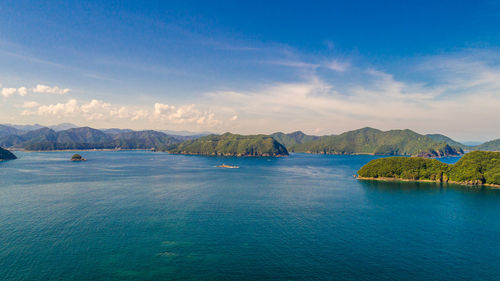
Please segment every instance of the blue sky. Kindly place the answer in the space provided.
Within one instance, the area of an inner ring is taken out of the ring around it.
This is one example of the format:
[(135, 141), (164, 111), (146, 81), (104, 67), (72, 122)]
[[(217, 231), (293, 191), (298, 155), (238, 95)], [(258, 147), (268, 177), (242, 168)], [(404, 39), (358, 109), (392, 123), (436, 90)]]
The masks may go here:
[(494, 1), (344, 1), (247, 1), (147, 1), (109, 1), (105, 4), (94, 1), (1, 1), (0, 6), (0, 123), (40, 123), (49, 125), (66, 121), (100, 128), (111, 127), (249, 133), (302, 130), (314, 134), (333, 134), (366, 126), (388, 129), (410, 128), (422, 133), (440, 132), (462, 140), (481, 140), (500, 138), (499, 118), (500, 96), (500, 5)]

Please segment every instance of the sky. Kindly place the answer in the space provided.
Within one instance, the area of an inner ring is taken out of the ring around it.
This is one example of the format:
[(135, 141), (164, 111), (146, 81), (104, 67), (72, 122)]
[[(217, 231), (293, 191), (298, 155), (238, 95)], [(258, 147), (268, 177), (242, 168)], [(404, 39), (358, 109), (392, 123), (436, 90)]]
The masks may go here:
[(170, 1), (12, 1), (0, 1), (0, 123), (51, 125), (66, 122), (97, 128), (117, 128), (226, 132), (248, 134), (298, 131), (318, 135), (333, 134), (368, 126), (384, 130), (408, 128), (420, 133), (442, 133), (461, 141), (482, 141), (500, 138), (500, 1)]

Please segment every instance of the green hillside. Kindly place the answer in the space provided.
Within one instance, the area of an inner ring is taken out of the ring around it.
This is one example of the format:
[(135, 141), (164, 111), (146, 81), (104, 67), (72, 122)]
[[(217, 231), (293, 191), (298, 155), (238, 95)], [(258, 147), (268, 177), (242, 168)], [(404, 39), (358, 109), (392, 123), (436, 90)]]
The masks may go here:
[(148, 130), (146, 131), (135, 131), (116, 134), (113, 135), (113, 140), (112, 142), (114, 147), (118, 147), (122, 149), (145, 149), (156, 148), (162, 146), (166, 146), (174, 144), (180, 143), (179, 139), (161, 132)]
[(500, 152), (496, 152), (474, 151), (466, 154), (455, 164), (451, 165), (443, 163), (435, 159), (428, 159), (417, 157), (392, 157), (373, 160), (364, 166), (358, 171), (358, 175), (362, 178), (387, 178), (407, 180), (427, 180), (443, 182), (453, 182), (465, 184), (485, 184), (500, 185)]
[(444, 135), (440, 134), (429, 134), (425, 135), (427, 136), (433, 140), (439, 142), (444, 142), (451, 146), (452, 147), (456, 147), (460, 148), (464, 150), (469, 149), (469, 146), (466, 145), (456, 141)]
[(327, 136), (323, 136), (313, 141), (301, 143), (295, 146), (295, 151), (302, 152), (325, 154), (351, 154), (362, 153), (382, 155), (416, 155), (430, 157), (457, 155), (464, 152), (459, 148), (454, 148), (443, 142), (434, 141), (430, 137), (419, 134), (410, 130), (400, 130), (382, 131), (371, 128), (364, 128), (347, 132), (339, 135)]
[(192, 140), (186, 141), (179, 144), (168, 147), (159, 148), (160, 151), (167, 151), (171, 153), (178, 154), (206, 155), (229, 156), (285, 156), (289, 154), (285, 147), (270, 136), (266, 135), (242, 135), (227, 133), (220, 135), (211, 135)]
[(271, 136), (277, 141), (286, 147), (288, 151), (294, 152), (297, 146), (297, 145), (313, 141), (319, 138), (318, 136), (307, 135), (300, 131), (297, 131), (292, 133), (286, 134), (281, 132), (273, 133)]
[(0, 161), (7, 160), (12, 160), (17, 158), (14, 154), (9, 151), (4, 149), (0, 147)]
[(0, 139), (0, 146), (21, 149), (36, 151), (53, 150), (70, 150), (93, 149), (149, 149), (179, 143), (187, 137), (180, 137), (172, 136), (156, 131), (128, 131), (120, 133), (108, 134), (98, 130), (87, 127), (74, 128), (57, 132), (48, 128), (43, 128), (19, 134), (5, 136)]
[(474, 147), (475, 150), (495, 151), (500, 151), (500, 139), (496, 139), (482, 144)]

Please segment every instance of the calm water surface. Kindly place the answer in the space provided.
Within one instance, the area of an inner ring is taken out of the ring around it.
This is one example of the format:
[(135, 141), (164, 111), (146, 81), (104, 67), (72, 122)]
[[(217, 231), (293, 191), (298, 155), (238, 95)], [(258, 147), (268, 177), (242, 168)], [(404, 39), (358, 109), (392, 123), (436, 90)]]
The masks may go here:
[[(17, 153), (19, 160), (0, 163), (0, 280), (226, 280), (230, 279), (261, 280), (277, 279), (290, 280), (491, 280), (500, 279), (500, 190), (428, 183), (410, 183), (357, 181), (351, 175), (375, 156), (330, 156), (295, 154), (285, 158), (226, 158), (172, 155), (142, 151), (128, 152), (83, 152), (89, 162), (70, 163), (71, 152)], [(222, 163), (241, 166), (240, 170), (213, 167)], [(442, 160), (452, 164), (456, 157)]]

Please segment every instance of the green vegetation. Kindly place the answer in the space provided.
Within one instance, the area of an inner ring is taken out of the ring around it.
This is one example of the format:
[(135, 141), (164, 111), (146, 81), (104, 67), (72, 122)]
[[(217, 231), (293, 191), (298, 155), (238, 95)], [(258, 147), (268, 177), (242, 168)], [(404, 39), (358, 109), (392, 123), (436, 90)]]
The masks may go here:
[(313, 141), (319, 138), (318, 136), (307, 135), (300, 131), (297, 131), (292, 133), (286, 134), (281, 132), (275, 133), (271, 135), (274, 139), (286, 147), (288, 151), (294, 152), (297, 146), (297, 145)]
[(455, 164), (451, 165), (443, 163), (435, 159), (428, 159), (417, 157), (393, 157), (376, 159), (371, 161), (359, 170), (358, 174), (361, 178), (413, 180), (426, 180), (444, 182), (452, 182), (466, 184), (483, 184), (500, 185), (500, 152), (496, 152), (475, 151), (466, 154)]
[(113, 135), (113, 147), (118, 147), (121, 149), (147, 149), (156, 148), (162, 146), (166, 146), (175, 144), (180, 143), (180, 139), (157, 131), (148, 130), (146, 131), (135, 131), (122, 133)]
[(440, 142), (444, 142), (451, 146), (452, 147), (456, 147), (461, 149), (464, 150), (470, 149), (470, 147), (466, 145), (456, 141), (444, 135), (440, 134), (427, 134), (426, 136), (430, 138), (435, 141)]
[(162, 147), (157, 150), (162, 151), (167, 151), (171, 153), (178, 154), (209, 155), (228, 156), (284, 156), (289, 154), (285, 147), (270, 136), (266, 135), (250, 135), (246, 136), (236, 134), (226, 133), (222, 135), (211, 135), (192, 140), (186, 141), (179, 144), (166, 147)]
[(84, 161), (87, 159), (83, 158), (80, 154), (74, 154), (71, 159), (71, 161)]
[(453, 155), (457, 155), (463, 153), (462, 149), (455, 147), (450, 147), (447, 143), (434, 141), (430, 137), (419, 134), (410, 130), (392, 130), (386, 132), (371, 128), (364, 128), (347, 132), (340, 135), (324, 136), (312, 141), (302, 143), (295, 146), (295, 151), (302, 152), (325, 154), (355, 154), (360, 153), (383, 155), (415, 155), (429, 157), (436, 157)]
[(498, 140), (493, 140), (482, 144), (474, 147), (474, 149), (478, 150), (493, 151), (500, 151), (500, 139), (496, 139)]
[(17, 159), (17, 157), (12, 153), (11, 152), (0, 147), (0, 161), (6, 160), (10, 160)]
[(150, 149), (173, 144), (179, 143), (186, 138), (167, 135), (163, 133), (154, 131), (136, 131), (108, 134), (101, 131), (87, 127), (81, 128), (74, 128), (58, 132), (48, 128), (43, 128), (27, 132), (22, 134), (10, 135), (0, 138), (0, 145), (5, 147), (20, 148), (33, 151), (62, 150), (106, 149)]

